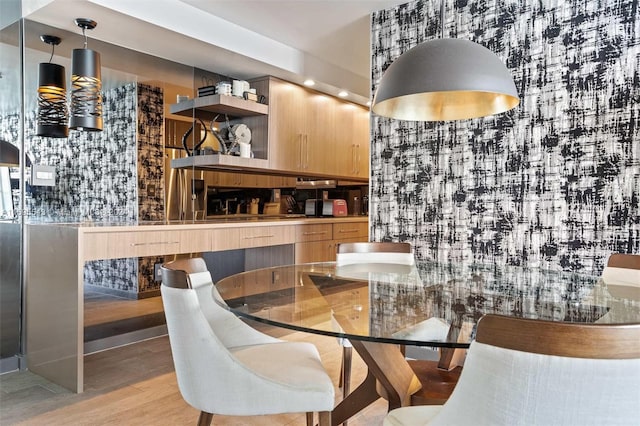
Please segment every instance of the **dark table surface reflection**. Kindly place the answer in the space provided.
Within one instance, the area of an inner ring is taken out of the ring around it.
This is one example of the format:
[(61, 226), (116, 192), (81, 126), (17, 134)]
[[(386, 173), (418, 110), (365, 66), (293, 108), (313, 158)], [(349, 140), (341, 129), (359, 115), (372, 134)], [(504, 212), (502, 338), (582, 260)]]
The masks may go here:
[(286, 266), (262, 269), (234, 275), (220, 281), (216, 286), (231, 311), (241, 316), (282, 327), (319, 334), (380, 342), (441, 347), (467, 347), (473, 338), (476, 321), (488, 313), (544, 320), (589, 323), (627, 323), (640, 322), (640, 287), (618, 291), (617, 286), (608, 286), (598, 277), (532, 268), (467, 264), (445, 264), (419, 261), (415, 266), (376, 264), (363, 264), (339, 266), (332, 262)]

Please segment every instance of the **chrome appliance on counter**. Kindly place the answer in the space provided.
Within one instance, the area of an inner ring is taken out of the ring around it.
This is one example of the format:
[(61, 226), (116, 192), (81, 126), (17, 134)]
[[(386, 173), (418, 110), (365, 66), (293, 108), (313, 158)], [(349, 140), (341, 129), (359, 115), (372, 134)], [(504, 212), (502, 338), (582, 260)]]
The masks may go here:
[(206, 191), (203, 171), (171, 168), (171, 160), (186, 157), (185, 151), (181, 149), (169, 148), (165, 148), (165, 182), (166, 220), (201, 220), (205, 218), (206, 202)]

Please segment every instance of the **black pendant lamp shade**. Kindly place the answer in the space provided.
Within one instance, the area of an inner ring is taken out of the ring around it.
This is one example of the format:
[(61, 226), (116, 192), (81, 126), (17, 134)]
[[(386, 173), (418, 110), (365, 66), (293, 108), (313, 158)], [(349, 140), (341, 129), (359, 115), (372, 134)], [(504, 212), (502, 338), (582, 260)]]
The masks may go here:
[(71, 101), (70, 122), (70, 128), (75, 130), (94, 131), (101, 131), (103, 127), (102, 110), (103, 106), (102, 97), (101, 74), (100, 53), (87, 48), (85, 29), (94, 29), (97, 23), (89, 19), (78, 18), (75, 23), (84, 30), (85, 38), (85, 46), (81, 49), (74, 49), (72, 53)]
[[(68, 135), (68, 115), (66, 93), (66, 83), (65, 68), (60, 65), (49, 62), (49, 63), (39, 63), (38, 86), (38, 110), (36, 135), (40, 136), (58, 138), (66, 138)], [(59, 44), (61, 40), (59, 37), (44, 35), (40, 37), (42, 41), (53, 46), (52, 49), (51, 59), (53, 56), (53, 47)]]
[[(468, 40), (449, 38), (441, 38), (422, 43), (403, 53), (386, 70), (379, 83), (373, 102), (372, 111), (378, 115), (402, 120), (423, 121), (442, 121), (468, 119), (501, 113), (516, 107), (519, 103), (518, 93), (510, 72), (499, 58), (487, 48)], [(442, 34), (444, 34), (444, 0), (441, 4), (441, 14)]]

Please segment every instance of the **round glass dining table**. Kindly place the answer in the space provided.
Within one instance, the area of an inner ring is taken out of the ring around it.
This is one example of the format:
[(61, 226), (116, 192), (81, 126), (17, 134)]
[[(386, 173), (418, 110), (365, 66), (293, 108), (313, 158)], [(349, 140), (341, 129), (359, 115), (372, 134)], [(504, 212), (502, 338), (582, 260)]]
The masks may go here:
[[(236, 274), (220, 280), (215, 287), (229, 310), (241, 317), (298, 331), (348, 338), (370, 369), (366, 380), (334, 410), (331, 423), (338, 424), (378, 398), (382, 395), (389, 400), (390, 409), (409, 404), (410, 397), (420, 386), (397, 345), (435, 346), (450, 355), (457, 348), (467, 348), (473, 339), (476, 323), (485, 314), (496, 314), (543, 320), (588, 323), (640, 323), (640, 287), (608, 286), (598, 277), (565, 272), (510, 266), (422, 262), (410, 266), (393, 264), (365, 263), (344, 265), (328, 262), (273, 267)], [(440, 358), (440, 369), (453, 368)]]

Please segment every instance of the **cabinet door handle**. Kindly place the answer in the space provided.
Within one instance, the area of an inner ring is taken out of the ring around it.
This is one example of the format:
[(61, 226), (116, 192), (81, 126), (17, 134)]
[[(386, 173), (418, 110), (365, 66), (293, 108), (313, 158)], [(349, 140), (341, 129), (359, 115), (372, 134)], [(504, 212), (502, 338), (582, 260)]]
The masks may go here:
[(304, 168), (307, 169), (309, 164), (309, 156), (308, 139), (308, 135), (306, 134), (305, 133), (304, 137), (305, 155)]
[(329, 232), (327, 231), (314, 231), (312, 232), (303, 232), (303, 235), (307, 236), (309, 235), (313, 235), (326, 234)]
[(303, 134), (301, 133), (299, 134), (298, 135), (298, 150), (299, 148), (298, 155), (298, 161), (297, 166), (298, 170), (303, 168)]
[(271, 238), (275, 236), (276, 235), (272, 234), (270, 235), (266, 235), (248, 236), (242, 237), (242, 239), (249, 239), (266, 238)]
[(361, 158), (360, 153), (360, 144), (357, 144), (356, 147), (356, 171), (355, 169), (356, 174), (359, 174), (360, 172), (360, 162)]
[(359, 232), (359, 230), (357, 229), (341, 229), (340, 228), (339, 233), (348, 233)]
[(179, 241), (161, 241), (157, 242), (149, 242), (135, 243), (131, 243), (130, 246), (133, 247), (141, 246), (154, 245), (162, 245), (175, 244), (179, 244)]
[(352, 160), (352, 168), (351, 172), (355, 174), (356, 172), (356, 145), (354, 144), (353, 143), (351, 147), (352, 149), (352, 156), (351, 154)]

